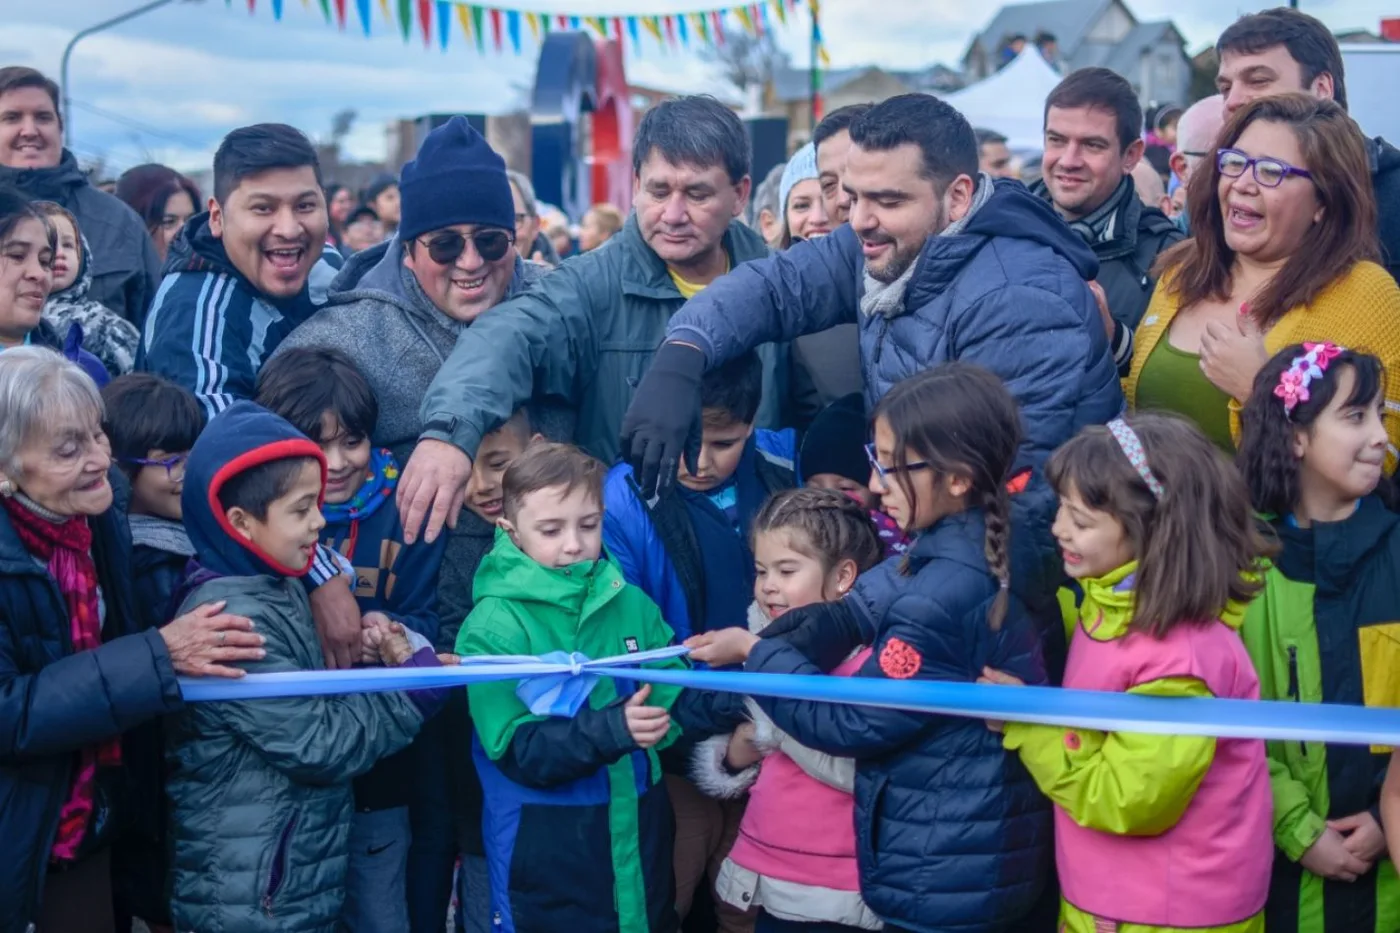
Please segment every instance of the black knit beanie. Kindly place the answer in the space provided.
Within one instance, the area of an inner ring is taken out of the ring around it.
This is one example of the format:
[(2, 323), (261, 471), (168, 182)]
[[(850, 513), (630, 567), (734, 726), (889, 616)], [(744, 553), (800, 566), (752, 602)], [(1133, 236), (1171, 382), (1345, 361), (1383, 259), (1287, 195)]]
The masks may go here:
[(398, 234), (405, 241), (432, 231), (463, 224), (484, 225), (514, 231), (514, 205), (504, 161), (462, 115), (454, 117), (428, 134), (414, 160), (404, 165), (400, 176), (401, 216)]

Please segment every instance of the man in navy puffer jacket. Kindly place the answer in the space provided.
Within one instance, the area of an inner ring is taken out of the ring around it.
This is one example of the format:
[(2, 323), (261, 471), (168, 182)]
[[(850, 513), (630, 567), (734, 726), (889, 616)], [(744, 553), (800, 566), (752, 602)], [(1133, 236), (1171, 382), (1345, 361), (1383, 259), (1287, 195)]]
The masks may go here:
[(1106, 422), (1121, 412), (1123, 401), (1102, 318), (1087, 283), (1097, 275), (1097, 261), (1087, 246), (1041, 201), (1016, 182), (994, 180), (978, 172), (978, 149), (970, 124), (949, 105), (928, 95), (912, 94), (886, 100), (855, 121), (843, 184), (854, 199), (849, 223), (826, 237), (797, 244), (786, 252), (740, 266), (705, 289), (670, 320), (665, 342), (634, 397), (623, 425), (623, 452), (629, 451), (645, 494), (672, 480), (683, 449), (699, 440), (698, 387), (702, 373), (766, 341), (787, 341), (849, 322), (858, 322), (867, 408), (903, 378), (948, 360), (974, 362), (1001, 376), (1022, 411), (1025, 438), (1017, 466), (1038, 467), (1083, 425)]

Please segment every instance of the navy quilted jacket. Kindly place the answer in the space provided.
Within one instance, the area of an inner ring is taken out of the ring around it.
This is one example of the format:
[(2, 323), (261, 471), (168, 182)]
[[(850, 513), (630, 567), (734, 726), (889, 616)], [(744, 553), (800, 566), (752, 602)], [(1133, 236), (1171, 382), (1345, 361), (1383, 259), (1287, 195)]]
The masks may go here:
[(1052, 451), (1085, 425), (1106, 422), (1122, 411), (1123, 398), (1104, 328), (1086, 281), (1098, 274), (1098, 264), (1091, 250), (1046, 205), (1017, 182), (1002, 181), (960, 234), (928, 238), (920, 254), (906, 294), (904, 313), (889, 318), (858, 313), (864, 274), (860, 241), (847, 225), (831, 235), (797, 244), (787, 251), (739, 266), (706, 288), (670, 320), (666, 337), (696, 344), (713, 367), (765, 342), (791, 340), (845, 323), (858, 322), (867, 407), (879, 400), (896, 382), (947, 360), (979, 364), (1001, 377), (1022, 410), (1025, 435), (1019, 466), (1041, 466)]
[[(922, 933), (997, 933), (1021, 929), (1048, 876), (1052, 854), (1051, 810), (1016, 756), (1005, 753), (999, 739), (981, 720), (827, 703), (758, 698), (777, 725), (803, 744), (830, 754), (856, 758), (856, 833), (862, 897), (891, 926)], [(1014, 590), (1004, 625), (994, 633), (987, 624), (987, 611), (999, 588), (984, 559), (984, 524), (979, 510), (948, 517), (919, 537), (910, 551), (908, 573), (901, 573), (901, 558), (892, 558), (861, 577), (843, 604), (873, 639), (874, 653), (856, 676), (974, 682), (985, 665), (1009, 672), (1029, 683), (1044, 683), (1044, 673), (1026, 607)], [(783, 637), (763, 640), (754, 647), (747, 669), (779, 673), (820, 673), (820, 668)], [(826, 647), (812, 653), (834, 655)]]

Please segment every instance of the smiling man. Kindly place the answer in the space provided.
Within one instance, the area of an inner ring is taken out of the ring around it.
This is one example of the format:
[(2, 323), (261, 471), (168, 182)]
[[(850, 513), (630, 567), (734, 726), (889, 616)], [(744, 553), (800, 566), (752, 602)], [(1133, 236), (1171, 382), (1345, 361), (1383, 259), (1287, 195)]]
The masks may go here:
[(1143, 158), (1142, 111), (1134, 90), (1124, 78), (1105, 68), (1085, 68), (1070, 74), (1051, 93), (1046, 100), (1042, 178), (1031, 190), (1047, 200), (1094, 252), (1100, 262), (1098, 278), (1114, 320), (1113, 349), (1116, 362), (1124, 373), (1132, 358), (1132, 335), (1149, 303), (1156, 281), (1149, 273), (1159, 253), (1184, 238), (1182, 233), (1160, 209), (1144, 205), (1137, 195), (1132, 173)]
[(92, 186), (71, 152), (62, 146), (63, 118), (58, 109), (58, 85), (32, 68), (13, 66), (0, 69), (0, 183), (14, 186), (32, 199), (57, 202), (75, 215), (91, 249), (92, 282), (88, 296), (140, 327), (159, 278), (159, 258), (140, 218), (120, 200)]
[[(423, 437), (407, 466), (398, 493), (409, 533), (417, 532), (431, 505), (430, 534), (435, 536), (446, 520), (455, 521), (481, 438), (504, 423), (520, 405), (534, 397), (551, 395), (575, 400), (579, 406), (576, 442), (606, 463), (616, 461), (622, 417), (672, 314), (726, 271), (768, 254), (762, 238), (740, 220), (750, 192), (750, 148), (743, 126), (734, 112), (710, 97), (684, 97), (659, 104), (644, 116), (633, 144), (634, 213), (622, 230), (600, 247), (567, 262), (524, 295), (507, 302), (464, 331), (422, 402)], [(764, 365), (764, 401), (758, 417), (759, 427), (777, 427), (782, 359), (778, 347), (761, 348)]]
[(168, 251), (165, 276), (147, 319), (138, 368), (161, 375), (193, 391), (211, 418), (237, 400), (253, 398), (258, 369), (279, 343), (323, 301), (335, 268), (321, 257), (329, 224), (316, 153), (303, 133), (283, 124), (262, 124), (236, 129), (224, 139), (214, 157), (214, 194), (205, 213), (192, 217)]

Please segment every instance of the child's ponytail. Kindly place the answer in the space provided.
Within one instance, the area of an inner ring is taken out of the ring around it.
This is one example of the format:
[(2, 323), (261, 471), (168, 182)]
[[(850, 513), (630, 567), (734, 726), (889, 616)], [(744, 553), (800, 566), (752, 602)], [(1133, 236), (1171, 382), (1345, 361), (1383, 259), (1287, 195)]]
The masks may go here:
[(983, 492), (981, 503), (985, 518), (984, 552), (991, 573), (999, 582), (1000, 588), (988, 612), (988, 624), (993, 631), (1000, 630), (1008, 608), (1010, 578), (1009, 555), (1010, 521), (1010, 504), (1004, 481), (992, 490)]
[(899, 482), (912, 510), (917, 510), (916, 496), (905, 467), (913, 460), (923, 460), (938, 477), (953, 475), (964, 477), (971, 483), (967, 502), (983, 510), (985, 526), (984, 551), (989, 570), (999, 583), (999, 590), (988, 610), (988, 624), (994, 631), (1000, 628), (1008, 611), (1010, 578), (1010, 504), (1006, 489), (1021, 441), (1020, 416), (1015, 401), (999, 378), (988, 370), (966, 363), (948, 362), (900, 382), (880, 401), (872, 418), (885, 420), (896, 441), (893, 453), (894, 479)]

